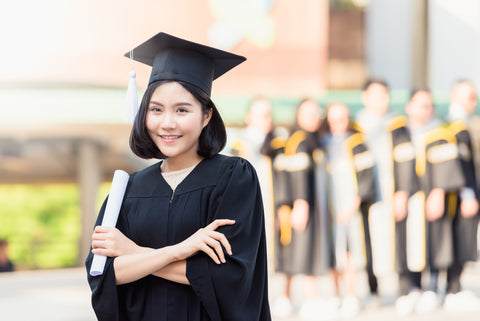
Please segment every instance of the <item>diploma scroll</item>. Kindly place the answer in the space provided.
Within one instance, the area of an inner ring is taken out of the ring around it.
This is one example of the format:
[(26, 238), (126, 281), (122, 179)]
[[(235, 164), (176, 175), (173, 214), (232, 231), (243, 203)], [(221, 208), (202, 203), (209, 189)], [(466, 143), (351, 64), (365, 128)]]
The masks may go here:
[[(118, 217), (125, 192), (129, 179), (129, 174), (122, 170), (115, 170), (110, 191), (104, 215), (101, 226), (115, 227), (117, 222)], [(90, 271), (90, 275), (95, 276), (103, 274), (106, 261), (106, 256), (94, 254), (92, 263)]]

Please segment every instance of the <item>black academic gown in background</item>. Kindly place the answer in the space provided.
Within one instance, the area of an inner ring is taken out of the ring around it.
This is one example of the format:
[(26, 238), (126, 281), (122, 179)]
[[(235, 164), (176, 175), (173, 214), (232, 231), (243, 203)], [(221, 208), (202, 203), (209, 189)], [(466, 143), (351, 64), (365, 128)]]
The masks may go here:
[(377, 192), (375, 183), (374, 160), (365, 143), (363, 135), (359, 131), (351, 129), (348, 133), (348, 138), (346, 141), (346, 145), (351, 154), (353, 170), (355, 174), (355, 179), (358, 195), (361, 199), (361, 202), (368, 203), (374, 202), (377, 197)]
[[(345, 186), (345, 183), (336, 193), (345, 193), (345, 188), (350, 189), (355, 187), (356, 195), (361, 198), (361, 203), (366, 204), (371, 204), (376, 200), (377, 196), (374, 167), (375, 163), (372, 155), (365, 144), (363, 134), (355, 129), (351, 128), (346, 132), (342, 143), (342, 147), (346, 152), (351, 167), (350, 172), (353, 176), (353, 186)], [(333, 182), (331, 177), (323, 179), (329, 183), (327, 187), (327, 196), (329, 204), (328, 209), (330, 212), (330, 223), (332, 231), (329, 232), (332, 239), (332, 246), (336, 252), (335, 239), (335, 231), (338, 227), (335, 222), (336, 216), (333, 210), (344, 204), (341, 203), (348, 200), (344, 197), (335, 196), (334, 186), (330, 185)], [(355, 269), (361, 269), (367, 260), (364, 227), (367, 222), (363, 222), (364, 217), (361, 217), (361, 232), (362, 238), (355, 238), (359, 243), (361, 240), (361, 251), (355, 251), (360, 248), (355, 246), (350, 246), (351, 238), (347, 241), (347, 247)], [(335, 175), (332, 171), (332, 167), (336, 165), (332, 162), (338, 161), (338, 157), (333, 159), (328, 154), (332, 141), (332, 136), (328, 134), (322, 142), (323, 147), (327, 151), (326, 155), (329, 160), (325, 167), (329, 176)], [(337, 267), (339, 262), (336, 261), (336, 255), (333, 256), (333, 265)], [(314, 156), (315, 162), (319, 164), (317, 155), (315, 152)]]
[[(282, 134), (278, 135), (278, 129), (267, 136), (261, 152), (270, 157), (272, 161), (272, 167), (275, 219), (275, 270), (289, 275), (297, 274), (320, 275), (328, 272), (331, 268), (331, 261), (326, 259), (331, 257), (329, 242), (328, 227), (324, 225), (328, 223), (325, 203), (319, 204), (319, 198), (316, 181), (315, 171), (317, 167), (313, 156), (319, 146), (317, 133), (309, 133), (298, 128), (291, 131), (288, 137)], [(292, 210), (294, 201), (301, 198), (309, 203), (309, 217), (304, 231), (296, 231), (288, 223), (281, 226), (278, 217), (278, 208), (285, 207)]]
[[(478, 224), (480, 217), (479, 213), (470, 218), (464, 218), (460, 211), (460, 199), (457, 205), (456, 214), (454, 220), (454, 251), (455, 255), (454, 260), (458, 263), (464, 263), (468, 261), (475, 261), (478, 259), (477, 244), (477, 234)], [(475, 150), (473, 146), (472, 138), (465, 121), (459, 120), (450, 124), (449, 128), (454, 133), (457, 144), (460, 162), (465, 181), (464, 187), (471, 188), (475, 193), (478, 201), (479, 193), (476, 182), (475, 159), (478, 155), (475, 155)]]
[[(186, 275), (191, 285), (184, 285), (150, 275), (134, 282), (116, 286), (113, 258), (108, 258), (104, 274), (96, 277), (87, 276), (92, 292), (92, 304), (99, 321), (161, 321), (234, 321), (271, 320), (268, 301), (267, 264), (262, 200), (255, 171), (248, 162), (240, 158), (218, 155), (210, 159), (205, 159), (179, 184), (174, 193), (161, 174), (158, 163), (141, 171), (131, 174), (117, 224), (117, 228), (138, 245), (153, 248), (160, 248), (181, 242), (216, 219), (236, 219), (235, 225), (221, 227), (216, 230), (224, 234), (231, 244), (233, 255), (225, 254), (227, 262), (218, 265), (202, 251), (187, 259)], [(85, 262), (89, 272), (93, 256), (91, 252)], [(97, 219), (97, 225), (103, 220), (105, 202)]]
[[(401, 191), (405, 192), (410, 196), (414, 194), (419, 188), (418, 181), (415, 171), (415, 151), (407, 125), (407, 119), (403, 116), (396, 116), (390, 123), (388, 128), (391, 133), (392, 141), (392, 152), (394, 183), (394, 192)], [(407, 227), (408, 211), (407, 216), (401, 221), (395, 221), (395, 270), (399, 273), (404, 273), (409, 271), (408, 262), (408, 245), (407, 241), (408, 229)]]
[(454, 259), (453, 221), (456, 215), (458, 198), (458, 192), (465, 183), (458, 156), (458, 151), (455, 138), (452, 132), (447, 127), (437, 120), (432, 120), (423, 136), (422, 145), (425, 148), (417, 151), (415, 170), (419, 181), (419, 189), (425, 200), (433, 189), (439, 188), (445, 191), (444, 213), (441, 217), (433, 221), (429, 221), (425, 219), (425, 243), (419, 243), (418, 248), (425, 248), (425, 266), (441, 269), (447, 268), (453, 263)]

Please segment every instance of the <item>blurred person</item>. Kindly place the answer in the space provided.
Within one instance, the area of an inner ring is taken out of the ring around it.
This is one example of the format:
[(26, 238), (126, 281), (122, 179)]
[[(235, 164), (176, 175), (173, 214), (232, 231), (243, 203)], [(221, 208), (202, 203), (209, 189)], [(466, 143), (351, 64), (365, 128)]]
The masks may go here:
[(272, 308), (272, 313), (279, 317), (287, 317), (295, 311), (291, 295), (291, 288), (293, 276), (301, 274), (306, 276), (305, 299), (299, 310), (299, 314), (302, 319), (309, 320), (324, 318), (331, 312), (328, 306), (322, 305), (318, 293), (317, 277), (329, 271), (331, 267), (330, 254), (325, 244), (328, 240), (328, 234), (321, 231), (327, 230), (324, 225), (328, 214), (322, 210), (325, 204), (319, 204), (317, 196), (317, 189), (315, 172), (316, 166), (315, 161), (319, 151), (319, 130), (321, 122), (321, 109), (317, 102), (311, 99), (303, 99), (297, 107), (295, 124), (286, 132), (281, 128), (276, 128), (267, 135), (262, 152), (271, 158), (273, 170), (275, 221), (275, 271), (286, 275), (286, 283), (285, 290), (282, 296), (276, 300)]
[[(415, 172), (418, 179), (418, 189), (410, 199), (408, 215), (404, 220), (397, 222), (397, 250), (401, 251), (401, 255), (397, 256), (402, 266), (400, 274), (400, 296), (397, 300), (396, 305), (397, 312), (403, 316), (412, 312), (423, 313), (431, 312), (440, 306), (441, 300), (437, 292), (438, 270), (445, 270), (450, 267), (453, 261), (453, 242), (452, 227), (456, 204), (456, 194), (465, 182), (458, 157), (458, 151), (453, 134), (443, 122), (434, 116), (434, 108), (432, 96), (427, 89), (420, 89), (412, 92), (410, 101), (406, 104), (405, 109), (408, 119), (408, 127), (415, 150)], [(430, 270), (430, 283), (425, 292), (421, 293), (421, 271), (427, 268)]]
[[(480, 145), (480, 117), (475, 114), (478, 99), (476, 91), (472, 83), (467, 80), (460, 80), (452, 87), (451, 96), (451, 104), (449, 105), (448, 118), (449, 122), (454, 122), (459, 121), (460, 123), (464, 122), (467, 127), (471, 142), (471, 147), (474, 155), (473, 159), (476, 173), (480, 170)], [(476, 174), (476, 181), (477, 191), (480, 186), (480, 177)]]
[(254, 98), (249, 105), (249, 107), (245, 116), (245, 122), (246, 126), (238, 135), (238, 139), (234, 141), (231, 147), (231, 153), (247, 159), (254, 164), (256, 163), (257, 159), (263, 159), (263, 156), (260, 152), (261, 147), (265, 139), (265, 136), (272, 130), (272, 107), (270, 101), (266, 98), (258, 96)]
[(348, 107), (342, 103), (332, 103), (327, 108), (326, 115), (327, 125), (327, 132), (322, 141), (327, 157), (329, 199), (331, 203), (329, 209), (333, 213), (332, 217), (334, 250), (334, 282), (336, 286), (337, 296), (341, 297), (340, 284), (340, 278), (344, 281), (347, 293), (343, 297), (340, 309), (340, 317), (354, 317), (360, 310), (360, 303), (356, 287), (357, 280), (356, 276), (357, 272), (365, 267), (366, 259), (364, 234), (363, 229), (362, 216), (360, 212), (361, 204), (374, 201), (376, 196), (375, 189), (374, 164), (373, 158), (364, 143), (362, 134), (352, 128), (350, 123)]
[(477, 96), (476, 91), (472, 83), (466, 80), (460, 80), (452, 87), (449, 106), (448, 119), (457, 143), (460, 161), (466, 182), (459, 194), (457, 210), (453, 223), (454, 257), (454, 261), (447, 271), (447, 293), (444, 304), (444, 309), (450, 311), (473, 310), (480, 310), (480, 299), (473, 292), (462, 290), (460, 280), (466, 261), (476, 261), (478, 257), (477, 240), (476, 240), (479, 216), (479, 204), (478, 199), (479, 195), (475, 164), (479, 164), (478, 145), (479, 141), (478, 130), (479, 120), (474, 115), (477, 104)]
[(367, 258), (367, 269), (370, 294), (367, 305), (371, 307), (378, 306), (381, 302), (378, 293), (378, 285), (377, 276), (389, 276), (395, 273), (396, 264), (395, 259), (395, 226), (394, 222), (403, 220), (407, 211), (408, 198), (415, 183), (413, 149), (406, 126), (406, 121), (404, 117), (395, 115), (389, 111), (390, 99), (388, 85), (381, 79), (368, 79), (361, 94), (361, 100), (364, 107), (356, 114), (356, 122), (364, 136), (366, 145), (373, 156), (375, 164), (375, 174), (377, 197), (374, 203), (367, 203), (362, 206)]
[(13, 263), (9, 258), (8, 249), (8, 241), (4, 239), (0, 239), (0, 272), (11, 272), (15, 270), (15, 267)]
[(130, 147), (137, 156), (147, 159), (161, 159), (157, 163), (131, 174), (120, 212), (116, 228), (100, 226), (105, 212), (106, 201), (100, 210), (92, 240), (91, 251), (85, 263), (89, 271), (95, 254), (108, 256), (104, 273), (96, 276), (89, 275), (88, 279), (92, 292), (92, 305), (99, 320), (203, 320), (271, 320), (268, 301), (267, 273), (263, 207), (258, 181), (253, 167), (245, 159), (218, 154), (226, 144), (226, 130), (219, 113), (210, 97), (212, 81), (245, 60), (243, 57), (165, 34), (161, 32), (134, 49), (135, 57), (152, 66), (150, 81), (135, 119), (130, 138)]
[(269, 159), (265, 155), (261, 154), (260, 150), (267, 134), (272, 130), (272, 106), (269, 100), (264, 97), (258, 96), (253, 99), (250, 104), (245, 119), (246, 127), (241, 130), (233, 144), (231, 145), (230, 154), (234, 156), (238, 156), (247, 159), (253, 166), (256, 170), (261, 188), (264, 208), (266, 232), (267, 246), (269, 261), (269, 271), (273, 271), (273, 263), (271, 262), (273, 258), (273, 223), (274, 219), (273, 208), (273, 195), (271, 177), (271, 168)]

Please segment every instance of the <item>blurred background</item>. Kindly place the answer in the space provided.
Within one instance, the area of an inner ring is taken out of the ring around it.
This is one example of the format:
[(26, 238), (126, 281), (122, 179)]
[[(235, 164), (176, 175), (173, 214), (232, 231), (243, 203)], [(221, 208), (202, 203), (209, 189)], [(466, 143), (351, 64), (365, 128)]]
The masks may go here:
[[(429, 87), (434, 95), (437, 113), (442, 116), (447, 108), (450, 88), (456, 80), (466, 78), (480, 89), (480, 2), (476, 0), (230, 0), (101, 0), (66, 1), (62, 0), (4, 0), (0, 14), (0, 38), (3, 44), (0, 53), (0, 237), (8, 241), (8, 255), (17, 272), (0, 276), (0, 320), (24, 320), (21, 315), (9, 316), (7, 312), (17, 309), (10, 295), (23, 286), (32, 290), (38, 284), (37, 298), (61, 297), (59, 306), (76, 307), (80, 312), (60, 316), (58, 320), (92, 320), (93, 316), (89, 306), (89, 293), (82, 266), (88, 252), (92, 228), (100, 205), (107, 194), (114, 169), (121, 169), (132, 172), (149, 164), (137, 158), (128, 149), (128, 138), (131, 126), (124, 119), (126, 89), (132, 64), (123, 54), (160, 31), (244, 55), (248, 61), (213, 83), (213, 98), (233, 136), (244, 123), (245, 112), (252, 97), (262, 95), (271, 99), (275, 124), (290, 124), (294, 117), (296, 104), (304, 96), (314, 97), (324, 108), (331, 101), (344, 101), (354, 114), (360, 107), (360, 88), (369, 75), (385, 79), (391, 87), (391, 108), (401, 113), (412, 87)], [(140, 99), (148, 81), (150, 67), (134, 62)], [(59, 281), (38, 282), (39, 278), (61, 276)], [(68, 297), (73, 292), (82, 294), (82, 299)], [(55, 284), (66, 287), (55, 293)]]

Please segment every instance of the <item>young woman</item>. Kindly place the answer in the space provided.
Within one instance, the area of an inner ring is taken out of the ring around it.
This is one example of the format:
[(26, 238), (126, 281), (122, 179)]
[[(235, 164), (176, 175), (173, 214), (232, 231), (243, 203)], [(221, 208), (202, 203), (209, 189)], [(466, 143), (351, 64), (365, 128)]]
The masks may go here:
[(329, 271), (330, 265), (328, 244), (328, 221), (325, 209), (325, 202), (319, 200), (316, 178), (317, 161), (315, 155), (319, 154), (319, 131), (321, 123), (321, 109), (317, 102), (311, 99), (304, 99), (297, 106), (296, 121), (288, 133), (284, 133), (278, 128), (267, 136), (262, 149), (263, 153), (271, 158), (274, 190), (275, 224), (275, 271), (286, 275), (286, 282), (284, 295), (276, 300), (272, 310), (274, 316), (286, 318), (294, 312), (294, 308), (291, 293), (291, 287), (294, 276), (301, 274), (306, 275), (305, 299), (299, 311), (301, 319), (309, 319), (318, 314), (320, 308), (322, 314), (327, 315), (327, 309), (319, 306), (320, 302), (317, 286), (317, 277)]
[[(362, 203), (367, 203), (375, 200), (375, 193), (374, 166), (373, 157), (365, 146), (362, 135), (351, 127), (349, 107), (342, 103), (332, 103), (327, 108), (327, 132), (322, 141), (326, 151), (328, 168), (329, 208), (332, 214), (333, 238), (335, 258), (334, 271), (333, 275), (338, 297), (343, 296), (339, 314), (344, 317), (352, 317), (360, 311), (360, 303), (356, 287), (357, 280), (356, 275), (358, 270), (365, 268), (366, 260), (365, 244), (362, 217), (360, 212)], [(340, 288), (342, 278), (346, 289), (346, 293), (341, 293)]]
[[(271, 320), (269, 312), (263, 206), (256, 174), (252, 166), (241, 158), (223, 156), (218, 154), (225, 144), (226, 136), (224, 124), (210, 97), (211, 81), (246, 59), (242, 57), (160, 33), (135, 49), (137, 60), (153, 65), (152, 74), (132, 130), (130, 144), (132, 151), (140, 157), (161, 159), (158, 163), (138, 172), (131, 174), (116, 228), (96, 227), (92, 239), (92, 249), (86, 263), (88, 271), (94, 254), (108, 255), (105, 271), (101, 276), (89, 277), (92, 294), (92, 302), (98, 320)], [(105, 203), (97, 219), (97, 225), (102, 221)]]

